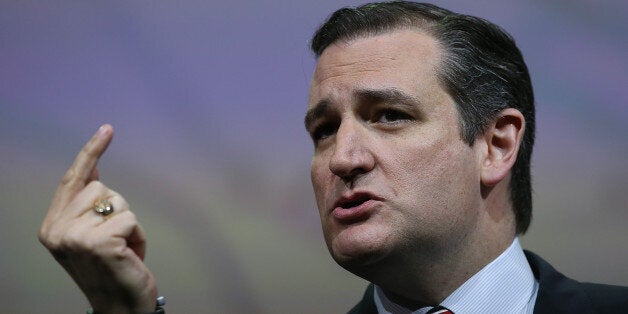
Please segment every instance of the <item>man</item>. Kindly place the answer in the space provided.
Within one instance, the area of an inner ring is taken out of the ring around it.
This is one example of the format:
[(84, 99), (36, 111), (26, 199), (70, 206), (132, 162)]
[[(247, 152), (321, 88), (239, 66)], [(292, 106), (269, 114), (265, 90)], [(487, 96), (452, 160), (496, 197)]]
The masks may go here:
[[(536, 255), (523, 252), (516, 236), (525, 233), (531, 218), (531, 195), (529, 165), (534, 135), (534, 110), (532, 90), (526, 66), (512, 39), (498, 27), (480, 19), (456, 14), (428, 4), (396, 2), (365, 5), (355, 9), (342, 9), (333, 14), (314, 36), (311, 46), (318, 60), (311, 86), (305, 123), (315, 145), (311, 176), (327, 247), (339, 265), (372, 283), (352, 313), (572, 313), (590, 313), (622, 309), (628, 306), (627, 288), (577, 283), (560, 275)], [(63, 178), (40, 230), (40, 239), (81, 288), (97, 313), (146, 313), (154, 310), (157, 288), (153, 276), (143, 263), (145, 236), (123, 197), (99, 182), (96, 163), (113, 137), (112, 127), (105, 124), (87, 144)]]
[(306, 124), (315, 144), (312, 178), (326, 241), (330, 252), (338, 263), (351, 272), (372, 282), (361, 303), (352, 310), (356, 313), (428, 312), (437, 304), (457, 313), (590, 312), (619, 309), (628, 302), (628, 290), (604, 286), (582, 285), (561, 276), (537, 256), (523, 252), (516, 237), (527, 230), (531, 217), (530, 159), (534, 136), (534, 109), (532, 88), (524, 61), (512, 38), (498, 27), (484, 20), (454, 13), (428, 4), (396, 2), (339, 10), (319, 29), (312, 42), (312, 49), (319, 59), (312, 82)]

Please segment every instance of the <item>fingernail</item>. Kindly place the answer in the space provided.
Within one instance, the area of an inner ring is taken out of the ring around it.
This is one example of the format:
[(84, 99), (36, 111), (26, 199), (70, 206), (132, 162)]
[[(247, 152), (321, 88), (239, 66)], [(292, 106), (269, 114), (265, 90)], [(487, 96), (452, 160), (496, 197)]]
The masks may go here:
[(108, 127), (107, 129), (106, 125), (102, 125), (98, 130), (97, 135), (99, 137), (104, 137), (108, 132)]

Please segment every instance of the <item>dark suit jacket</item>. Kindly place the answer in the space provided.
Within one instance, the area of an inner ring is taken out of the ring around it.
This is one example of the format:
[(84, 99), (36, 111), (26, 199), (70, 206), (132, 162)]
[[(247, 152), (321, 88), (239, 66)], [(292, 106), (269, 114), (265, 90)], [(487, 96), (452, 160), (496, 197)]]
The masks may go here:
[[(535, 276), (539, 283), (539, 288), (534, 310), (534, 314), (587, 313), (628, 313), (628, 287), (586, 283), (581, 283), (566, 277), (556, 270), (548, 263), (535, 254), (525, 250), (525, 254)], [(351, 314), (378, 314), (373, 297), (374, 287), (370, 283), (361, 301), (348, 312)]]

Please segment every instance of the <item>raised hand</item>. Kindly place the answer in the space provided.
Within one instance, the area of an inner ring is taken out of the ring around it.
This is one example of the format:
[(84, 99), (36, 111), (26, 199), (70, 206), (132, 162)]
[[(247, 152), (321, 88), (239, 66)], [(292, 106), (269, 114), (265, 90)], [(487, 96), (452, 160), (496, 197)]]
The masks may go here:
[[(98, 160), (107, 148), (113, 137), (113, 128), (109, 125), (103, 125), (78, 154), (74, 162), (64, 176), (53, 198), (47, 214), (39, 230), (39, 239), (71, 276), (86, 296), (95, 311), (99, 313), (147, 313), (154, 310), (157, 293), (156, 280), (143, 262), (145, 251), (145, 235), (135, 215), (130, 211), (129, 206), (123, 197), (100, 182), (97, 167)], [(96, 203), (102, 200), (110, 203), (114, 210), (110, 215), (102, 215), (94, 210)]]

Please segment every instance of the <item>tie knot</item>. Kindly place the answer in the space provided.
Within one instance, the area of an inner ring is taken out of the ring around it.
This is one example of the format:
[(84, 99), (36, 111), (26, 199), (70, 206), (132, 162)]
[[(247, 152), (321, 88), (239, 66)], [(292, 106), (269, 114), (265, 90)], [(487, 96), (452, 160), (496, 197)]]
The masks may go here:
[(425, 314), (454, 314), (452, 311), (440, 305), (433, 308)]

